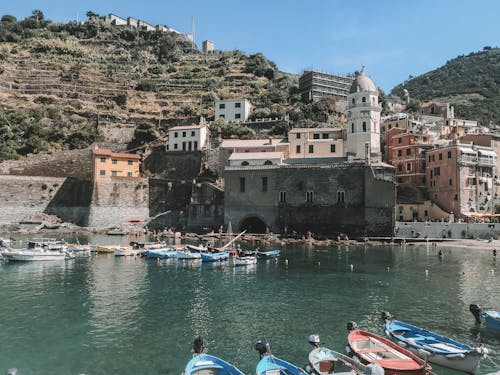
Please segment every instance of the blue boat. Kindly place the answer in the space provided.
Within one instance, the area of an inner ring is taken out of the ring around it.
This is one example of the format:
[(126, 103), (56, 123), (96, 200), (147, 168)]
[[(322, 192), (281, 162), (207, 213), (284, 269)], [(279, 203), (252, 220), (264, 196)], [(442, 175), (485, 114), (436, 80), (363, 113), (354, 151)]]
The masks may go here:
[(383, 318), (385, 321), (385, 332), (386, 336), (400, 346), (412, 352), (423, 359), (441, 366), (465, 372), (469, 374), (475, 374), (479, 368), (480, 360), (487, 355), (488, 350), (482, 347), (474, 348), (446, 337), (406, 323), (393, 319), (389, 313), (383, 312)]
[(500, 329), (500, 312), (492, 309), (484, 310), (477, 304), (471, 304), (469, 307), (470, 312), (474, 315), (477, 323), (481, 324), (483, 319), (486, 327), (491, 328)]
[(221, 252), (212, 253), (210, 252), (200, 252), (201, 256), (202, 262), (211, 262), (224, 261), (228, 259), (229, 255), (229, 251), (223, 251)]
[(244, 373), (231, 364), (217, 357), (203, 353), (204, 347), (203, 340), (200, 338), (196, 338), (193, 345), (195, 351), (195, 355), (186, 365), (183, 375), (208, 375), (212, 374), (223, 375), (244, 375)]
[(170, 249), (153, 249), (146, 251), (146, 257), (150, 259), (159, 259), (174, 258), (178, 255), (177, 254), (176, 250)]
[(259, 362), (256, 367), (256, 375), (305, 375), (308, 373), (296, 366), (271, 354), (270, 349), (269, 343), (265, 340), (259, 340), (255, 346), (255, 349), (259, 352), (261, 360)]
[(267, 251), (258, 251), (257, 253), (259, 258), (263, 259), (267, 259), (279, 257), (280, 255), (280, 250), (269, 250)]

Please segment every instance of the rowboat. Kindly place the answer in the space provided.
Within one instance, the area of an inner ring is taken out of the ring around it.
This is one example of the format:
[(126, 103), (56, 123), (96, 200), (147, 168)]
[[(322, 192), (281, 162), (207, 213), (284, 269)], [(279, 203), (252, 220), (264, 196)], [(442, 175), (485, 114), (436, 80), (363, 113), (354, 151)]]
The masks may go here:
[(475, 304), (470, 304), (469, 309), (474, 316), (476, 320), (476, 322), (480, 324), (482, 322), (481, 318), (483, 319), (486, 327), (500, 329), (500, 311), (490, 310), (491, 309), (485, 310), (481, 309), (479, 305)]
[[(397, 345), (389, 340), (372, 333), (354, 328), (348, 335), (348, 349), (356, 356), (365, 364), (374, 363), (379, 364), (384, 370), (386, 375), (428, 375), (432, 368), (421, 358), (407, 350)], [(351, 322), (348, 327), (356, 327), (355, 323)]]
[(266, 251), (258, 251), (257, 253), (259, 258), (267, 259), (279, 257), (280, 255), (280, 250), (270, 250)]
[(132, 247), (118, 247), (113, 249), (115, 257), (116, 256), (135, 256), (139, 255), (140, 251), (141, 250), (135, 249), (130, 248)]
[(9, 250), (2, 253), (3, 258), (10, 261), (47, 261), (64, 260), (72, 257), (66, 252), (62, 251), (56, 251), (48, 250), (41, 248), (36, 248), (32, 249)]
[(309, 374), (320, 375), (334, 374), (345, 375), (353, 375), (364, 374), (366, 370), (366, 366), (358, 361), (345, 355), (320, 346), (320, 340), (318, 335), (310, 335), (308, 341), (313, 346), (313, 350), (309, 354), (309, 364), (306, 368), (306, 370)]
[(271, 354), (270, 349), (269, 343), (265, 340), (260, 340), (256, 343), (255, 348), (259, 353), (261, 358), (256, 367), (256, 375), (304, 375), (308, 373), (291, 363), (290, 363)]
[(253, 256), (244, 256), (242, 257), (236, 257), (232, 258), (231, 264), (236, 267), (237, 266), (244, 266), (253, 265), (257, 263), (257, 257)]
[(201, 338), (197, 338), (194, 343), (195, 353), (194, 357), (188, 362), (182, 375), (209, 375), (213, 374), (222, 375), (244, 375), (244, 373), (231, 364), (215, 356), (203, 353), (204, 347), (203, 342)]
[(229, 251), (223, 251), (214, 253), (208, 252), (200, 252), (202, 262), (211, 262), (224, 261), (228, 259), (229, 255)]
[(177, 252), (175, 249), (169, 248), (162, 248), (160, 249), (151, 249), (146, 251), (146, 257), (150, 259), (159, 259), (174, 258), (177, 256)]
[(198, 252), (192, 252), (186, 249), (177, 249), (176, 251), (176, 255), (177, 259), (183, 260), (184, 259), (201, 259), (201, 254)]
[(207, 247), (202, 245), (196, 246), (197, 245), (186, 244), (186, 248), (192, 251), (205, 252), (209, 249)]
[(400, 346), (410, 351), (418, 356), (435, 364), (470, 374), (474, 374), (478, 371), (481, 359), (488, 354), (488, 350), (482, 346), (474, 348), (446, 337), (406, 323), (393, 319), (389, 313), (384, 312), (383, 317), (385, 321), (385, 332), (386, 336)]

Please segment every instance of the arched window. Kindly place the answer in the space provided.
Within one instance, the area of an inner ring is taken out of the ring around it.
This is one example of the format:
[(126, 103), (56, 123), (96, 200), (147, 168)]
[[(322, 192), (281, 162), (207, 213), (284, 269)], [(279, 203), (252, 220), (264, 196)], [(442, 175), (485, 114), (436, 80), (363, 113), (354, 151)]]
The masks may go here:
[(337, 202), (340, 203), (345, 203), (345, 192), (342, 190), (338, 190), (337, 193)]
[(248, 161), (244, 161), (240, 164), (243, 166), (248, 166), (249, 164), (249, 162)]
[(268, 160), (267, 159), (264, 163), (264, 165), (272, 165), (273, 164), (272, 161)]
[(351, 133), (354, 133), (354, 123), (352, 123), (351, 126)]
[(362, 102), (365, 103), (366, 103), (366, 97), (362, 97)]
[(352, 98), (352, 104), (355, 104), (355, 98)]
[(363, 122), (362, 127), (363, 127), (363, 131), (366, 132), (367, 128), (367, 126), (366, 122)]

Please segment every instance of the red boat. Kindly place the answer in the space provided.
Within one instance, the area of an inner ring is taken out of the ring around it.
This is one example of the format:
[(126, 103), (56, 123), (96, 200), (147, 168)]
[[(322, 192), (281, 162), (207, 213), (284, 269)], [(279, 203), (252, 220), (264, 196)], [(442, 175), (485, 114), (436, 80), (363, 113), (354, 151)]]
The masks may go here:
[(352, 330), (348, 336), (348, 342), (351, 350), (364, 364), (372, 363), (376, 363), (383, 367), (386, 375), (428, 375), (432, 368), (423, 360), (412, 353), (389, 340), (382, 337), (363, 330)]

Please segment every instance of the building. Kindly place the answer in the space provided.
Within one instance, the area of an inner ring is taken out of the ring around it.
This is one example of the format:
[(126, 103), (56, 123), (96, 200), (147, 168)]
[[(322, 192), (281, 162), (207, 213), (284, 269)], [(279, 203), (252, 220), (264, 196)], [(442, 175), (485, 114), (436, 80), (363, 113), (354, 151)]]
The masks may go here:
[(346, 147), (348, 160), (352, 161), (357, 160), (367, 160), (370, 164), (370, 160), (377, 161), (381, 161), (380, 134), (380, 114), (382, 109), (378, 101), (378, 89), (370, 78), (366, 76), (364, 69), (356, 76), (353, 82), (348, 95), (347, 126), (347, 136)]
[(124, 26), (128, 25), (127, 21), (128, 20), (121, 17), (111, 13), (106, 17), (106, 21), (111, 24), (113, 25), (120, 26)]
[(431, 200), (439, 204), (442, 208), (460, 218), (464, 218), (473, 214), (494, 214), (493, 200), (497, 194), (497, 188), (495, 178), (496, 174), (497, 154), (491, 147), (484, 147), (454, 142), (447, 145), (430, 150), (426, 152), (427, 164), (427, 174), (426, 179), (427, 187)]
[(228, 166), (251, 166), (274, 165), (278, 165), (282, 164), (283, 160), (283, 152), (257, 152), (253, 153), (234, 153), (229, 157), (228, 162)]
[(214, 42), (210, 40), (206, 40), (202, 42), (202, 49), (203, 53), (213, 52), (214, 50)]
[(288, 138), (290, 147), (289, 156), (291, 158), (326, 158), (333, 157), (337, 158), (341, 157), (345, 157), (344, 147), (345, 137), (345, 128), (294, 128), (288, 132)]
[(222, 119), (229, 121), (233, 121), (240, 122), (247, 121), (250, 115), (252, 108), (251, 103), (246, 99), (234, 99), (230, 100), (222, 100), (216, 101), (215, 106), (215, 120)]
[(328, 97), (343, 101), (346, 101), (353, 81), (353, 78), (344, 76), (336, 75), (315, 71), (304, 71), (304, 72), (299, 79), (299, 91), (301, 94), (303, 101), (315, 101), (325, 97)]
[(110, 150), (105, 149), (93, 148), (93, 177), (94, 181), (120, 178), (124, 179), (137, 178), (141, 177), (140, 171), (141, 159), (141, 155), (126, 153), (115, 153)]
[(207, 145), (209, 138), (209, 134), (208, 125), (204, 124), (200, 125), (191, 125), (171, 127), (168, 131), (169, 136), (168, 138), (167, 151), (200, 151)]
[(439, 116), (445, 118), (454, 118), (454, 107), (447, 103), (429, 102), (425, 102), (420, 105), (420, 113), (423, 115), (435, 116)]
[(404, 113), (400, 113), (393, 115), (384, 117), (382, 120), (381, 125), (381, 134), (384, 134), (394, 128), (405, 129), (409, 128), (409, 122), (410, 122), (408, 114)]

